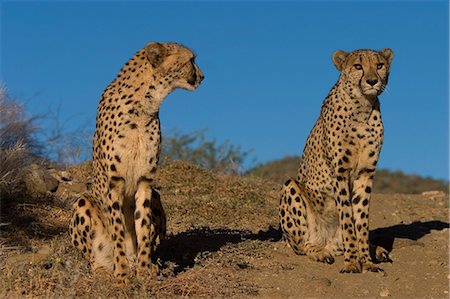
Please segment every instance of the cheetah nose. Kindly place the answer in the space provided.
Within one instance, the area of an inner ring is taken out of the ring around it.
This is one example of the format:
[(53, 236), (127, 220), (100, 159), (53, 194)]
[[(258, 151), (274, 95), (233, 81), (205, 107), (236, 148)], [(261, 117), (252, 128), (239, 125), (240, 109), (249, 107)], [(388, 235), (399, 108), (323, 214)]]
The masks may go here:
[(199, 77), (200, 82), (202, 82), (204, 78), (204, 76), (202, 73)]
[(375, 80), (374, 80), (369, 79), (365, 81), (370, 85), (373, 86), (378, 83), (378, 80), (375, 79)]

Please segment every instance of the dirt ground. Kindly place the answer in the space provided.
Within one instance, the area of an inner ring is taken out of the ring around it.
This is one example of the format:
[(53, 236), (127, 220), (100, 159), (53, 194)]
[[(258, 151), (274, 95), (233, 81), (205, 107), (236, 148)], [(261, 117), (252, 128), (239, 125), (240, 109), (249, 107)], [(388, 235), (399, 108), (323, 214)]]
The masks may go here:
[(247, 298), (251, 297), (270, 298), (377, 298), (381, 297), (404, 298), (449, 298), (449, 196), (441, 194), (427, 195), (375, 194), (371, 202), (370, 221), (372, 242), (388, 249), (393, 263), (383, 263), (383, 273), (339, 274), (344, 258), (337, 257), (334, 264), (330, 265), (314, 262), (303, 256), (297, 256), (280, 239), (277, 222), (277, 209), (279, 184), (264, 179), (216, 174), (182, 162), (175, 162), (160, 169), (158, 181), (168, 221), (168, 237), (158, 250), (161, 273), (144, 285), (138, 284), (133, 278), (127, 287), (117, 287), (113, 278), (106, 273), (92, 273), (88, 264), (70, 244), (67, 229), (71, 204), (77, 196), (70, 186), (79, 184), (89, 176), (89, 170), (83, 167), (69, 169), (73, 177), (71, 181), (63, 181), (55, 195), (44, 198), (19, 198), (2, 205), (0, 233), (0, 298), (28, 297), (83, 298), (138, 297), (171, 298), (175, 297), (214, 298)]

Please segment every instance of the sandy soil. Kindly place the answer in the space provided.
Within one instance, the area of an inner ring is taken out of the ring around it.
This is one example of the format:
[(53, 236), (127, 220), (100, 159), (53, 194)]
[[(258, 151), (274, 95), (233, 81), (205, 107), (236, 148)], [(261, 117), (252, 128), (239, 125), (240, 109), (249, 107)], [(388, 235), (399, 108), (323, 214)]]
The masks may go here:
[(116, 287), (114, 279), (105, 273), (92, 273), (87, 262), (70, 245), (66, 227), (70, 214), (69, 206), (76, 196), (69, 185), (77, 183), (77, 177), (84, 180), (85, 176), (79, 174), (80, 169), (71, 169), (75, 182), (64, 182), (57, 194), (41, 199), (21, 198), (2, 206), (0, 246), (0, 298), (28, 297), (122, 297), (145, 297), (168, 298), (176, 297), (235, 298), (259, 297), (264, 298), (376, 298), (381, 297), (404, 298), (449, 298), (449, 195), (429, 195), (375, 194), (371, 203), (370, 221), (372, 242), (389, 249), (392, 263), (382, 263), (383, 273), (339, 274), (344, 258), (338, 257), (332, 266), (311, 261), (306, 256), (297, 256), (280, 240), (277, 223), (278, 184), (260, 179), (215, 174), (185, 163), (175, 163), (161, 169), (159, 177), (163, 202), (167, 214), (169, 238), (160, 247), (158, 254), (162, 269), (160, 275), (142, 286), (134, 280), (127, 287)]

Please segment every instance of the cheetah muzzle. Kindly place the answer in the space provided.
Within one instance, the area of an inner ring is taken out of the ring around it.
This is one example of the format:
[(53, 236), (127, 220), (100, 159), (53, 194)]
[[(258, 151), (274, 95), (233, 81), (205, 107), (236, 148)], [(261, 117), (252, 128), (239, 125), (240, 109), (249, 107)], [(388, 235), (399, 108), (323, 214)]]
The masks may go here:
[(145, 279), (157, 269), (154, 259), (154, 251), (166, 234), (166, 219), (158, 191), (154, 187), (154, 179), (159, 157), (161, 139), (160, 124), (158, 113), (163, 100), (176, 88), (194, 90), (199, 86), (204, 77), (201, 71), (195, 63), (195, 56), (192, 51), (176, 43), (157, 43), (151, 42), (139, 51), (127, 62), (113, 82), (108, 86), (100, 98), (93, 144), (93, 167), (94, 175), (91, 189), (75, 202), (69, 229), (73, 245), (89, 260), (93, 270), (101, 268), (114, 273), (121, 283), (126, 282), (130, 269), (136, 269), (138, 277)]
[(291, 179), (286, 182), (282, 189), (280, 202), (279, 215), (280, 224), (284, 237), (296, 254), (304, 254), (316, 261), (333, 263), (336, 255), (344, 253), (344, 265), (340, 273), (356, 273), (366, 271), (382, 271), (374, 262), (388, 260), (387, 251), (379, 247), (375, 251), (369, 241), (369, 205), (371, 197), (373, 179), (383, 141), (383, 128), (378, 97), (384, 90), (388, 81), (390, 65), (394, 55), (390, 49), (384, 49), (380, 51), (366, 50), (357, 50), (352, 52), (336, 51), (333, 56), (333, 61), (341, 74), (338, 80), (324, 101), (320, 115), (307, 139), (299, 167), (297, 180)]

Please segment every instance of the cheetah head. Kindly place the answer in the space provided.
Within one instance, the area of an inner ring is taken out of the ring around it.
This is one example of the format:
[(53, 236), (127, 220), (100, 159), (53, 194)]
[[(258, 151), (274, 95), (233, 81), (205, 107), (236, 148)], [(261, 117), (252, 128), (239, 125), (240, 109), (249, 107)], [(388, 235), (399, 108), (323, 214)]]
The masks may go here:
[(160, 80), (161, 84), (167, 84), (167, 87), (172, 90), (178, 88), (189, 90), (192, 90), (196, 89), (204, 78), (203, 74), (195, 62), (195, 54), (189, 49), (181, 45), (174, 43), (162, 43), (150, 42), (145, 48), (146, 55), (156, 75), (157, 80)]
[(387, 48), (380, 51), (368, 50), (356, 50), (350, 53), (340, 50), (336, 51), (332, 58), (334, 63), (341, 74), (344, 84), (344, 89), (352, 96), (359, 97), (361, 94), (367, 97), (374, 97), (382, 93), (387, 85), (389, 74), (390, 65), (393, 58), (393, 53), (391, 49)]

